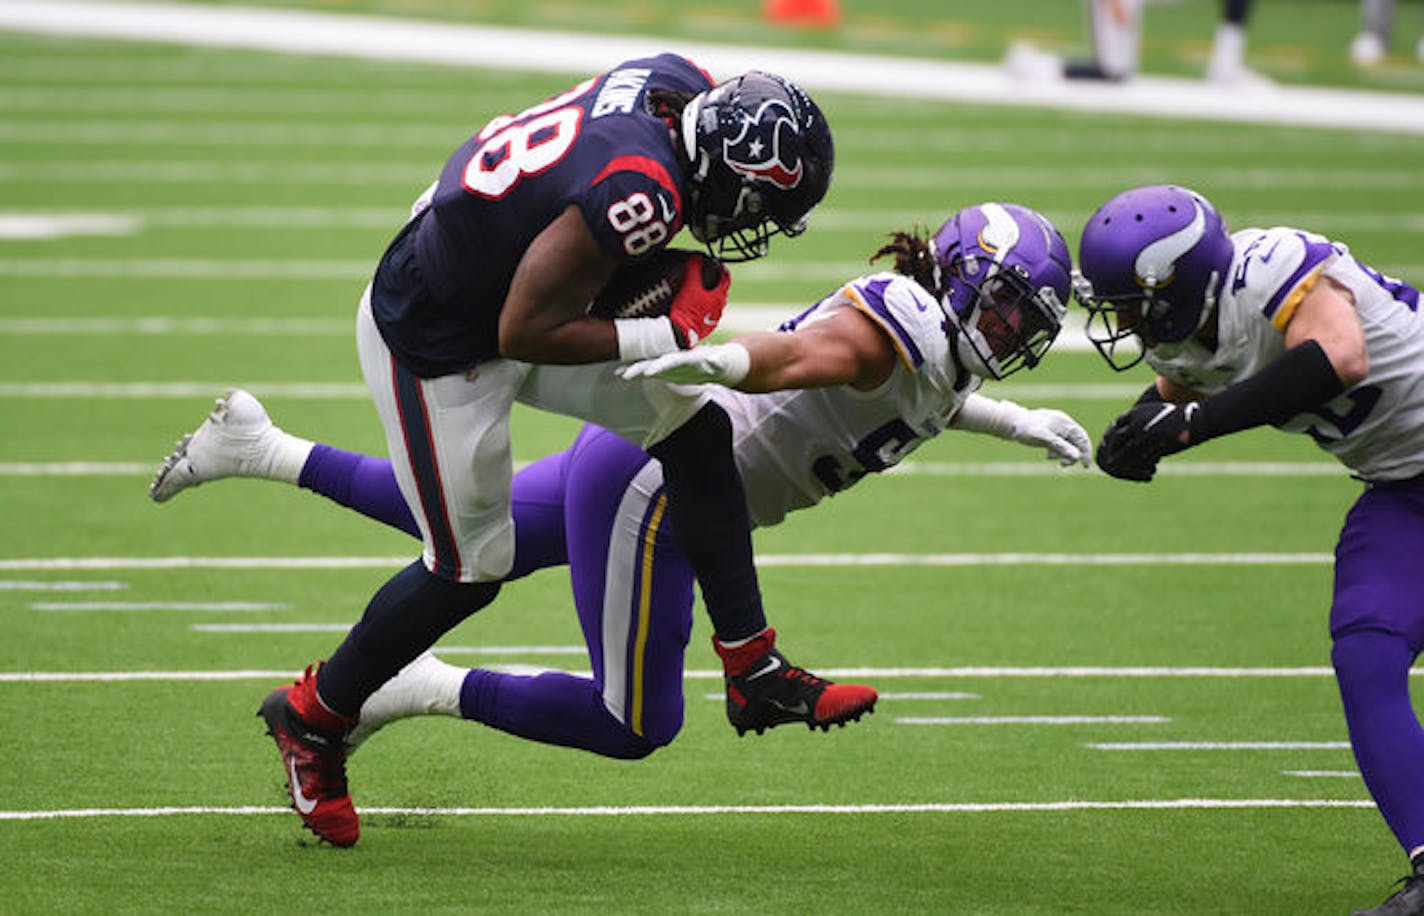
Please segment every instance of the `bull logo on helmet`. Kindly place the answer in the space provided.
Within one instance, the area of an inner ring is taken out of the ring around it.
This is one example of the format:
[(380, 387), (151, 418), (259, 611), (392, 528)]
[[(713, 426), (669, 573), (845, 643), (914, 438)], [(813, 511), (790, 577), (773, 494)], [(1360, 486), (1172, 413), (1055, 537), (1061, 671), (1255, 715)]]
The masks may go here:
[(735, 172), (754, 179), (766, 181), (783, 190), (788, 190), (799, 186), (803, 173), (803, 165), (799, 156), (789, 163), (784, 159), (783, 148), (795, 149), (794, 139), (799, 133), (793, 113), (785, 102), (778, 100), (766, 100), (754, 114), (743, 114), (742, 131), (734, 138), (723, 141), (723, 154), (726, 164)]

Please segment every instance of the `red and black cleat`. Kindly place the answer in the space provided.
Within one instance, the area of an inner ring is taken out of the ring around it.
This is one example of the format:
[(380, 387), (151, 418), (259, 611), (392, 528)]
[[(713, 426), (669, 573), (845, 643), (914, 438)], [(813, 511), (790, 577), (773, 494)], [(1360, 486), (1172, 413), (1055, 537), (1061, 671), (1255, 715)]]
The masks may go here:
[(732, 648), (725, 647), (714, 639), (714, 647), (724, 663), (728, 719), (740, 736), (751, 730), (761, 735), (766, 729), (789, 723), (802, 722), (812, 729), (828, 730), (832, 724), (843, 726), (874, 710), (879, 693), (867, 686), (833, 683), (793, 665), (774, 647), (775, 629), (769, 628), (748, 643)]
[(316, 675), (310, 666), (294, 684), (276, 689), (266, 697), (257, 714), (267, 723), (268, 733), (275, 741), (282, 760), (293, 808), (298, 812), (307, 828), (319, 838), (339, 847), (352, 847), (359, 838), (359, 820), (349, 793), (345, 770), (346, 748), (344, 737), (355, 720), (335, 714), (321, 706), (315, 691)]

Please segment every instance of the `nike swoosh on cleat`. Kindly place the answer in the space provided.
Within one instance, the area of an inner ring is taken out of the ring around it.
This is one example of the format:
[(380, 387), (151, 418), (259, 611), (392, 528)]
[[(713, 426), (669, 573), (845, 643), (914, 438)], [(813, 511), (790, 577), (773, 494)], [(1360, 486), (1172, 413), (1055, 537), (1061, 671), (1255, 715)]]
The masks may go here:
[(801, 700), (793, 705), (789, 705), (783, 704), (775, 700), (770, 700), (769, 702), (783, 712), (797, 716), (804, 716), (809, 712), (809, 708), (805, 700)]
[(773, 656), (767, 660), (766, 666), (759, 670), (748, 675), (747, 680), (752, 680), (757, 679), (772, 673), (779, 669), (783, 662), (778, 658)]
[(318, 800), (308, 798), (304, 795), (298, 776), (294, 759), (288, 759), (288, 765), (291, 793), (295, 808), (303, 815), (310, 815), (318, 805)]

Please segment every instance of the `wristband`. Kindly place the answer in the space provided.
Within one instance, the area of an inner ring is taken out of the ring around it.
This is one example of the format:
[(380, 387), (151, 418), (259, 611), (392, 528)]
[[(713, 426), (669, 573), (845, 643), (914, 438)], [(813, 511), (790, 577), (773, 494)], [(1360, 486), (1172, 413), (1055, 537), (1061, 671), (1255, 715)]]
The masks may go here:
[(1012, 401), (992, 399), (972, 392), (953, 418), (952, 424), (955, 428), (971, 432), (985, 433), (1006, 439), (1013, 439), (1029, 411)]
[(619, 359), (624, 362), (633, 362), (681, 350), (671, 320), (665, 317), (658, 318), (614, 319), (614, 324), (617, 338)]
[(749, 350), (741, 344), (734, 342), (707, 348), (716, 350), (718, 359), (719, 383), (727, 387), (735, 387), (746, 378), (751, 368), (751, 356)]

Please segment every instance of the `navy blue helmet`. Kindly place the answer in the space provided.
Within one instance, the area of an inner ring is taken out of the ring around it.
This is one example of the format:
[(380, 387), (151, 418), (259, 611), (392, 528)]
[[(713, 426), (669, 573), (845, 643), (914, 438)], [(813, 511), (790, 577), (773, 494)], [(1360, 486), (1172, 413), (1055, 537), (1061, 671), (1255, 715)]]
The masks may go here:
[(810, 97), (788, 79), (753, 70), (698, 95), (687, 103), (682, 116), (683, 148), (691, 163), (691, 190), (686, 223), (693, 236), (721, 260), (738, 261), (760, 257), (768, 251), (770, 237), (778, 232), (791, 237), (805, 230), (807, 214), (827, 193), (834, 164), (833, 140), (823, 114)]

